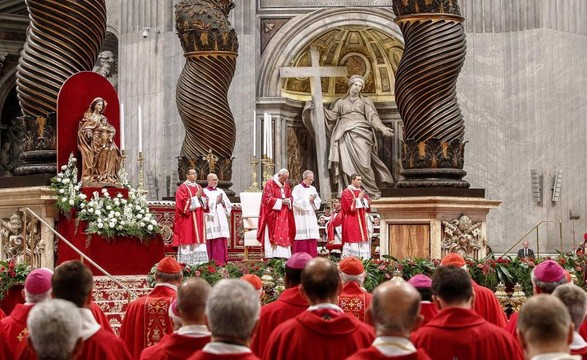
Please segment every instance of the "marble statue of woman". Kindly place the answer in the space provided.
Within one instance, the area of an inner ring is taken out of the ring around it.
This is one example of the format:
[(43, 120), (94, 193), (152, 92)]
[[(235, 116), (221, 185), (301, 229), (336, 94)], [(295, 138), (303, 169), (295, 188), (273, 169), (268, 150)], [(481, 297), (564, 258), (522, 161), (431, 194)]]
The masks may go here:
[[(376, 135), (376, 131), (380, 131), (385, 137), (393, 137), (394, 131), (383, 124), (372, 101), (368, 98), (360, 95), (365, 83), (363, 77), (359, 75), (353, 75), (349, 80), (349, 93), (343, 98), (337, 99), (328, 109), (324, 109), (326, 131), (329, 135), (328, 167), (333, 181), (337, 185), (339, 193), (350, 184), (350, 176), (355, 173), (361, 175), (363, 188), (372, 198), (379, 198), (381, 194), (380, 188), (385, 184), (392, 185), (394, 181), (389, 169), (378, 156), (378, 151)], [(312, 109), (314, 105), (306, 105), (303, 116), (311, 116), (307, 110)]]

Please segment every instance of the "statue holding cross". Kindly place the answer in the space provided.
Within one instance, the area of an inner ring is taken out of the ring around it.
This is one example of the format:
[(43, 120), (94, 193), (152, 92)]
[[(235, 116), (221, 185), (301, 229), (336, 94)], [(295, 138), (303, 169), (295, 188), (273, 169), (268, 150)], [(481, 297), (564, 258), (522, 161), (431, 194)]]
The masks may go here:
[(334, 191), (339, 194), (350, 184), (350, 176), (355, 173), (361, 175), (365, 191), (373, 198), (379, 198), (381, 194), (380, 188), (385, 185), (393, 185), (394, 181), (389, 169), (378, 156), (376, 131), (380, 131), (385, 137), (393, 137), (393, 130), (383, 124), (372, 101), (360, 94), (365, 84), (361, 75), (352, 75), (349, 81), (349, 94), (344, 98), (337, 99), (327, 110), (323, 105), (321, 77), (348, 77), (348, 70), (346, 66), (330, 67), (320, 67), (319, 52), (316, 46), (310, 46), (311, 67), (281, 67), (280, 72), (281, 78), (302, 77), (310, 77), (312, 102), (307, 104), (302, 114), (304, 124), (316, 142), (318, 173), (320, 184), (320, 196), (324, 199), (329, 199)]
[[(328, 109), (323, 109), (324, 123), (329, 142), (328, 151), (328, 168), (333, 178), (333, 183), (338, 185), (337, 193), (342, 192), (350, 183), (350, 175), (357, 174), (361, 175), (363, 189), (373, 198), (379, 198), (381, 194), (380, 188), (386, 184), (390, 187), (394, 183), (392, 175), (386, 165), (378, 156), (376, 131), (381, 132), (384, 137), (391, 137), (394, 133), (392, 129), (385, 126), (382, 122), (372, 101), (368, 98), (360, 95), (365, 83), (361, 75), (352, 75), (349, 80), (349, 91), (346, 97), (337, 99)], [(305, 124), (318, 124), (319, 111), (314, 103), (308, 103), (302, 114)]]

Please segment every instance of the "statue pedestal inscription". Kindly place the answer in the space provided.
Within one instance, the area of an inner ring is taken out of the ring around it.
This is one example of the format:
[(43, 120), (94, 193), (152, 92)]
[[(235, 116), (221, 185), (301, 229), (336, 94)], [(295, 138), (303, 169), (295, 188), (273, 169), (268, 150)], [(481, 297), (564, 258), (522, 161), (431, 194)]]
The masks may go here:
[(408, 196), (404, 197), (387, 197), (372, 201), (372, 208), (377, 210), (381, 218), (380, 237), (381, 255), (390, 255), (399, 259), (408, 257), (413, 258), (424, 258), (439, 259), (448, 253), (455, 252), (467, 257), (481, 259), (487, 255), (486, 224), (486, 219), (490, 209), (497, 208), (501, 201), (477, 197), (437, 196)]

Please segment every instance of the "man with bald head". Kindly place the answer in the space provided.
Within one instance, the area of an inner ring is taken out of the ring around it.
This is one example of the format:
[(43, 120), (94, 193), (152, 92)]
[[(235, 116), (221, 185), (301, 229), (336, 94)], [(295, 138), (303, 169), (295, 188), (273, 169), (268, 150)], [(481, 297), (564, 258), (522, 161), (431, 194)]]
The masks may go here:
[(263, 359), (277, 360), (281, 359), (294, 360), (303, 360), (314, 359), (318, 360), (335, 359), (343, 359), (359, 350), (370, 346), (374, 338), (373, 333), (369, 326), (344, 312), (337, 304), (342, 284), (336, 264), (324, 258), (315, 258), (308, 262), (303, 270), (300, 290), (307, 299), (310, 306), (307, 310), (277, 327), (269, 339), (263, 354)]
[(374, 327), (377, 337), (371, 347), (359, 351), (351, 356), (346, 360), (366, 360), (389, 359), (414, 360), (429, 360), (428, 355), (421, 349), (417, 350), (410, 340), (410, 335), (413, 329), (417, 328), (423, 317), (419, 315), (420, 303), (420, 294), (412, 285), (406, 282), (393, 280), (382, 283), (374, 290), (371, 305), (367, 310), (367, 319)]
[(141, 355), (141, 360), (185, 359), (198, 350), (202, 349), (210, 340), (210, 333), (205, 322), (205, 305), (212, 287), (204, 280), (200, 278), (190, 278), (182, 283), (178, 288), (177, 297), (177, 307), (179, 312), (179, 316), (183, 325), (175, 332), (166, 336), (157, 344), (144, 350)]
[(564, 304), (557, 297), (543, 294), (539, 294), (531, 297), (522, 307), (518, 317), (517, 328), (517, 334), (519, 341), (523, 348), (527, 359), (545, 359), (569, 360), (570, 359), (581, 359), (580, 355), (569, 356), (569, 346), (573, 337), (573, 328), (570, 316)]

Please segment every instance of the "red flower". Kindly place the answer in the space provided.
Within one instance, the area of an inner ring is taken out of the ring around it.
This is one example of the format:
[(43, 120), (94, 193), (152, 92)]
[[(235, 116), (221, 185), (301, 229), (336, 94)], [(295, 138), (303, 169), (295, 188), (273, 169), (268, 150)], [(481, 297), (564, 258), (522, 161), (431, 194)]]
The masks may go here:
[(216, 273), (216, 268), (212, 267), (214, 266), (209, 265), (208, 268), (208, 270), (211, 274)]

